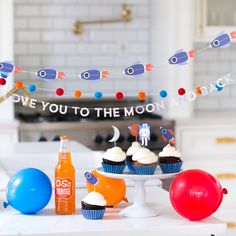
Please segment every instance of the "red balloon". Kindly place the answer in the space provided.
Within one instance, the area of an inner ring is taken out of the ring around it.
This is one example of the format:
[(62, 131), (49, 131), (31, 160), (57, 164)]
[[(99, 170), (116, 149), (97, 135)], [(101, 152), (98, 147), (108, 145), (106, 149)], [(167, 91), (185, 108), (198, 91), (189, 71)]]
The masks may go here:
[(227, 190), (222, 188), (218, 180), (208, 173), (204, 171), (195, 169), (185, 171), (176, 176), (171, 186), (170, 191), (170, 200), (173, 207), (180, 215), (192, 221), (196, 220), (200, 220), (205, 218), (213, 214), (219, 207), (221, 203), (223, 198), (223, 194), (227, 194)]

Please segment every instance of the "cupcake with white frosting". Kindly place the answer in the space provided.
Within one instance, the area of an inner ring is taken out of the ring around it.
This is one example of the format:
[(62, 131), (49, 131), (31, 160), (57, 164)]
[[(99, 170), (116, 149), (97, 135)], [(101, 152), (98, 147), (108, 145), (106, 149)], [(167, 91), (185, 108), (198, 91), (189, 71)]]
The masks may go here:
[(133, 166), (133, 162), (134, 162), (132, 159), (133, 156), (136, 151), (140, 148), (141, 148), (141, 144), (138, 142), (132, 142), (132, 144), (128, 149), (126, 153), (126, 163), (128, 167), (129, 171), (129, 173), (133, 174), (134, 173), (135, 173)]
[(141, 147), (134, 153), (132, 158), (133, 162), (133, 167), (136, 174), (141, 175), (153, 175), (156, 169), (158, 162), (158, 158), (155, 153), (144, 147)]
[(160, 152), (158, 156), (159, 156), (158, 161), (161, 169), (163, 173), (173, 173), (180, 172), (183, 162), (181, 159), (182, 155), (176, 148), (176, 147), (169, 144), (162, 149), (164, 150)]
[(102, 156), (102, 161), (103, 159), (102, 165), (105, 172), (111, 173), (115, 173), (119, 174), (123, 173), (123, 171), (125, 167), (125, 163), (126, 155), (120, 147), (112, 147), (114, 148), (107, 149), (107, 150)]
[(106, 201), (103, 195), (97, 192), (93, 191), (93, 192), (88, 193), (82, 201), (81, 203), (82, 209), (81, 207), (81, 212), (86, 219), (94, 219), (92, 220), (98, 219), (102, 219), (104, 215), (105, 211)]

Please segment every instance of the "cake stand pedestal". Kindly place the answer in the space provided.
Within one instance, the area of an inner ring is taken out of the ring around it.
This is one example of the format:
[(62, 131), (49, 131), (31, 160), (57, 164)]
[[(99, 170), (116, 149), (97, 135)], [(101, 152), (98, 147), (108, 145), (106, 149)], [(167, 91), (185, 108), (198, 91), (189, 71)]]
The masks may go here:
[(178, 174), (178, 173), (165, 174), (161, 174), (161, 173), (157, 171), (152, 175), (141, 175), (129, 174), (125, 172), (122, 174), (118, 174), (108, 173), (103, 171), (103, 168), (99, 168), (98, 167), (97, 172), (107, 177), (115, 178), (120, 179), (128, 179), (134, 182), (134, 202), (131, 206), (127, 207), (120, 212), (120, 216), (131, 217), (143, 218), (148, 217), (154, 217), (159, 215), (159, 212), (155, 209), (151, 208), (146, 202), (145, 182), (151, 179), (161, 179), (159, 180), (165, 179), (172, 178)]

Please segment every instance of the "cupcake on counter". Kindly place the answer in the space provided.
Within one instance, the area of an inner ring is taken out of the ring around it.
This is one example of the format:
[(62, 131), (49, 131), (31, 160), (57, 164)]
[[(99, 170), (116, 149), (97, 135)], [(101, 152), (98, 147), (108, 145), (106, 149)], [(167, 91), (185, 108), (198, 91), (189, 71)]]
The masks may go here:
[(133, 167), (136, 174), (141, 175), (153, 175), (156, 169), (158, 162), (158, 158), (155, 153), (144, 147), (141, 147), (134, 153), (132, 158), (133, 162)]
[(169, 144), (163, 148), (162, 152), (159, 153), (159, 159), (158, 159), (160, 167), (163, 173), (173, 173), (180, 172), (183, 162), (181, 159), (182, 154), (175, 148), (175, 146)]
[(125, 163), (126, 155), (120, 147), (112, 147), (114, 148), (107, 149), (107, 150), (102, 156), (103, 161), (102, 164), (104, 171), (110, 173), (122, 174), (124, 170), (125, 166)]
[(106, 201), (103, 195), (97, 192), (93, 191), (93, 192), (88, 193), (81, 203), (82, 208), (81, 209), (81, 213), (83, 214), (84, 218), (94, 220), (98, 219), (102, 219), (104, 215), (105, 211)]
[(133, 163), (134, 161), (132, 159), (133, 156), (136, 151), (141, 148), (141, 144), (140, 143), (136, 141), (137, 142), (132, 142), (132, 144), (128, 149), (126, 153), (126, 163), (128, 167), (129, 171), (129, 173), (133, 174), (134, 172), (135, 174), (134, 166), (133, 168)]

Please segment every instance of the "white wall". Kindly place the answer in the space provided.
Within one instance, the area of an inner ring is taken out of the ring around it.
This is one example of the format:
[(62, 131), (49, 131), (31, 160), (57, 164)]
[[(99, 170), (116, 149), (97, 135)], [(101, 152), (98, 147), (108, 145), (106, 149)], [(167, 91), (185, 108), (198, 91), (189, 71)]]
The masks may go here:
[[(9, 60), (13, 60), (13, 0), (1, 0), (0, 3), (0, 27), (1, 31), (0, 38), (0, 61)], [(13, 105), (10, 101), (6, 101), (2, 103), (0, 103), (0, 122), (4, 121), (5, 122), (10, 122), (14, 120), (14, 116)], [(8, 90), (12, 88), (13, 84), (13, 78), (9, 77), (7, 80), (7, 84), (4, 86), (0, 86), (0, 95), (4, 95)]]

